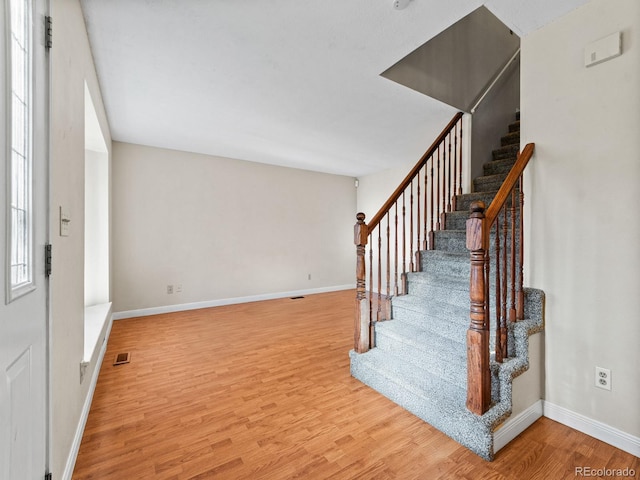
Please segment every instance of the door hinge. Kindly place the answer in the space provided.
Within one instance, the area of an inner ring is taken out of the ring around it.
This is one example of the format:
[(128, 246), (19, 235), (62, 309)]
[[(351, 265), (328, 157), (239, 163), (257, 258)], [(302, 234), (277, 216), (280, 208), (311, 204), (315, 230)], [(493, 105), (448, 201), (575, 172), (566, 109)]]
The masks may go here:
[(52, 271), (52, 245), (50, 244), (46, 244), (45, 247), (45, 276), (48, 277), (51, 275)]
[(48, 50), (52, 48), (52, 17), (50, 16), (46, 16), (45, 19), (45, 46)]
[(52, 480), (53, 476), (52, 478), (52, 473), (45, 473), (44, 480)]

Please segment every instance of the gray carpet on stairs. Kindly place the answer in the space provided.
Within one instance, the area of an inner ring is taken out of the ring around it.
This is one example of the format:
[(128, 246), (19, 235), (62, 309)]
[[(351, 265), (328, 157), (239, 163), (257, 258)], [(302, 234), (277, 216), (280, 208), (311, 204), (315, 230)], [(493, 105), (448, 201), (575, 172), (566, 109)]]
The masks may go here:
[(466, 334), (469, 324), (469, 254), (465, 244), (465, 225), (471, 200), (482, 199), (488, 206), (514, 162), (519, 144), (519, 121), (509, 124), (509, 133), (501, 140), (502, 146), (493, 152), (493, 159), (484, 165), (484, 176), (474, 180), (475, 193), (457, 196), (456, 212), (447, 213), (446, 229), (435, 233), (435, 250), (421, 252), (420, 271), (408, 274), (408, 294), (392, 298), (392, 320), (375, 323), (375, 348), (364, 354), (350, 353), (352, 375), (487, 460), (493, 460), (493, 432), (512, 412), (512, 379), (528, 368), (528, 337), (543, 328), (544, 293), (539, 290), (525, 289), (525, 320), (508, 326), (511, 345), (510, 358), (501, 364), (491, 360), (492, 384), (492, 406), (484, 415), (478, 416), (466, 410)]

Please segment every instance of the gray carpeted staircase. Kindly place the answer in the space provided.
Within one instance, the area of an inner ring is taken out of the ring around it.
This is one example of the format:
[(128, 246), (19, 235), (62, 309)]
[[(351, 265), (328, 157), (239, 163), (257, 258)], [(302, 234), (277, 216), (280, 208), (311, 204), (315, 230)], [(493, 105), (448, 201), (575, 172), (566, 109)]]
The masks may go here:
[(491, 357), (492, 385), (492, 406), (484, 415), (478, 416), (468, 411), (465, 406), (467, 376), (466, 333), (469, 326), (469, 292), (470, 256), (465, 244), (466, 226), (471, 201), (480, 199), (489, 205), (514, 162), (519, 148), (519, 120), (509, 125), (509, 133), (502, 138), (502, 147), (493, 151), (493, 160), (484, 165), (484, 176), (474, 179), (474, 193), (459, 195), (456, 200), (457, 211), (446, 214), (446, 229), (435, 233), (435, 250), (421, 252), (420, 271), (408, 274), (408, 294), (392, 298), (392, 320), (377, 322), (375, 326), (375, 347), (362, 355), (350, 351), (352, 375), (487, 460), (493, 460), (493, 432), (512, 412), (512, 380), (528, 368), (528, 336), (542, 329), (543, 292), (532, 289), (525, 289), (525, 319), (510, 326), (509, 332), (512, 348), (506, 361), (500, 364)]

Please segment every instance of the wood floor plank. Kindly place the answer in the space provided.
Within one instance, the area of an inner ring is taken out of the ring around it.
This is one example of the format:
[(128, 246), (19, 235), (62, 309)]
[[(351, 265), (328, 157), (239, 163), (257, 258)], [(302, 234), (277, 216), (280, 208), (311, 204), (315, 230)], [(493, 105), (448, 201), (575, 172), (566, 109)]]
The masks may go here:
[[(122, 320), (114, 323), (75, 468), (73, 480), (150, 479), (172, 480), (203, 479), (434, 479), (539, 479), (575, 478), (575, 466), (598, 468), (633, 468), (640, 475), (640, 459), (543, 417), (499, 453), (494, 462), (488, 463), (350, 376), (348, 355), (352, 340), (354, 294), (353, 290), (308, 296), (300, 300), (282, 299)], [(116, 353), (131, 352), (130, 364), (112, 366)]]

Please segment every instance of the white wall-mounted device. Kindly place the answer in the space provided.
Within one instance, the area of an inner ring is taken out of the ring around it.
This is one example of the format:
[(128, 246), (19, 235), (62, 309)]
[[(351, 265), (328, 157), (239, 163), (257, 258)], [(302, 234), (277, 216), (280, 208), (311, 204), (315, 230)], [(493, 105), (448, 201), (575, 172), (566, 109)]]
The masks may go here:
[(393, 8), (397, 10), (401, 10), (407, 7), (411, 0), (394, 0), (393, 4)]
[(597, 41), (593, 42), (585, 47), (584, 56), (585, 67), (593, 66), (621, 55), (622, 51), (622, 37), (621, 32), (617, 32)]

